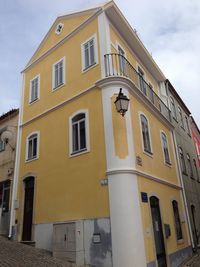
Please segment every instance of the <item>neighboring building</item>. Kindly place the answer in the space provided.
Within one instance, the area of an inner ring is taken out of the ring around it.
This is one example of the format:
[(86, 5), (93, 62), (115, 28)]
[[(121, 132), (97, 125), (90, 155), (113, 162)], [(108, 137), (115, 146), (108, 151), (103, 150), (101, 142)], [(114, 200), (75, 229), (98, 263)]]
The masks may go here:
[(190, 119), (191, 125), (192, 135), (195, 148), (197, 157), (196, 156), (196, 161), (199, 168), (200, 166), (200, 131), (193, 117), (191, 117), (191, 121)]
[[(166, 107), (167, 96), (165, 88), (165, 77), (113, 1), (108, 4), (88, 10), (58, 17), (23, 72), (24, 82), (20, 113), (20, 128), (18, 148), (19, 164), (16, 168), (16, 180), (18, 187), (14, 189), (15, 210), (11, 225), (17, 229), (18, 240), (35, 241), (37, 247), (53, 251), (54, 255), (76, 263), (79, 266), (86, 264), (102, 267), (165, 266), (178, 266), (191, 252), (191, 247), (176, 159), (173, 138), (173, 126), (171, 122), (170, 110)], [(129, 108), (125, 116), (121, 116), (116, 110), (114, 103), (120, 89), (130, 100)], [(163, 97), (164, 102), (159, 98), (158, 93)]]
[(11, 197), (12, 199), (11, 193), (15, 161), (15, 150), (17, 133), (18, 117), (18, 113), (19, 113), (18, 109), (14, 109), (0, 116), (0, 234), (8, 236), (9, 230), (10, 211), (11, 203)]
[(196, 131), (192, 131), (190, 126), (191, 114), (186, 106), (169, 81), (167, 81), (167, 85), (169, 94), (169, 99), (173, 124), (175, 128), (175, 134), (177, 154), (179, 155), (180, 171), (182, 176), (182, 180), (185, 193), (192, 230), (193, 245), (194, 249), (199, 245), (200, 239), (200, 176), (200, 172), (193, 142), (192, 135), (196, 137)]

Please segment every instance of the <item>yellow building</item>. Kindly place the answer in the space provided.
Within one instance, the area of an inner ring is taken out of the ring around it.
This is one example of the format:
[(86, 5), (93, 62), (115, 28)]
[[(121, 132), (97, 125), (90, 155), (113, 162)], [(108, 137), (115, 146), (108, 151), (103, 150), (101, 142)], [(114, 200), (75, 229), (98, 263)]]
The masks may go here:
[[(170, 120), (170, 112), (166, 105), (167, 97), (164, 83), (166, 79), (136, 34), (113, 1), (103, 6), (58, 17), (23, 71), (23, 87), (20, 111), (20, 125), (18, 145), (18, 156), (15, 181), (18, 186), (14, 192), (13, 216), (10, 225), (17, 230), (18, 240), (37, 242), (36, 246), (52, 251), (55, 256), (65, 258), (81, 266), (88, 264), (93, 266), (110, 267), (176, 266), (191, 253), (191, 247), (182, 195), (182, 189), (179, 182), (173, 139), (173, 127)], [(128, 111), (123, 117), (116, 111), (115, 102), (121, 87), (123, 94), (130, 99)]]

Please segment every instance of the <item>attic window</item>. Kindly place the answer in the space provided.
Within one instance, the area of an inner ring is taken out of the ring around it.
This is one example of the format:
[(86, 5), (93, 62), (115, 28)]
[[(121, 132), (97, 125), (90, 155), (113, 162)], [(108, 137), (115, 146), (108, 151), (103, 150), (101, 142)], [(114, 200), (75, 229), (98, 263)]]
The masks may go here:
[(60, 23), (56, 26), (55, 34), (56, 33), (58, 35), (61, 33), (64, 27), (64, 24)]

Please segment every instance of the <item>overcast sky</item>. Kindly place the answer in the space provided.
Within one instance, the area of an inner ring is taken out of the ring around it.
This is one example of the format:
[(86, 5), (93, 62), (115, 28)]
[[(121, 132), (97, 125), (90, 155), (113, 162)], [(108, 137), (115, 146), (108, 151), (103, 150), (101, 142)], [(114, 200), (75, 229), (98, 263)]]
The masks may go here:
[[(192, 113), (199, 126), (200, 126), (200, 88), (199, 84), (200, 74), (200, 0), (170, 0), (166, 1), (154, 0), (115, 0), (116, 3), (123, 13), (133, 28), (137, 30), (139, 36), (165, 75), (172, 83)], [(0, 0), (0, 114), (6, 112), (10, 109), (19, 106), (19, 101), (21, 86), (21, 77), (20, 72), (28, 61), (58, 15), (81, 8), (82, 9), (100, 2), (99, 0), (75, 0), (71, 1), (63, 0), (16, 0), (12, 1), (4, 0)]]

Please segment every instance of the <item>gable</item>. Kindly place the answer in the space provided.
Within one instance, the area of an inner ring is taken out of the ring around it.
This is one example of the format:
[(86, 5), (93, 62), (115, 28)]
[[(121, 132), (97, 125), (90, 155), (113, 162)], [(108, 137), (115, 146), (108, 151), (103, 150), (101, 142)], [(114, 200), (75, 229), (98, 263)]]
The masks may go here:
[[(31, 59), (28, 64), (29, 65), (44, 54), (46, 52), (57, 44), (74, 30), (78, 27), (94, 14), (96, 12), (89, 12), (91, 13), (77, 15), (79, 14), (72, 15), (68, 15), (60, 17), (58, 17), (43, 40), (36, 51)], [(59, 34), (56, 33), (56, 29), (58, 25), (60, 22), (63, 26), (61, 33)]]

